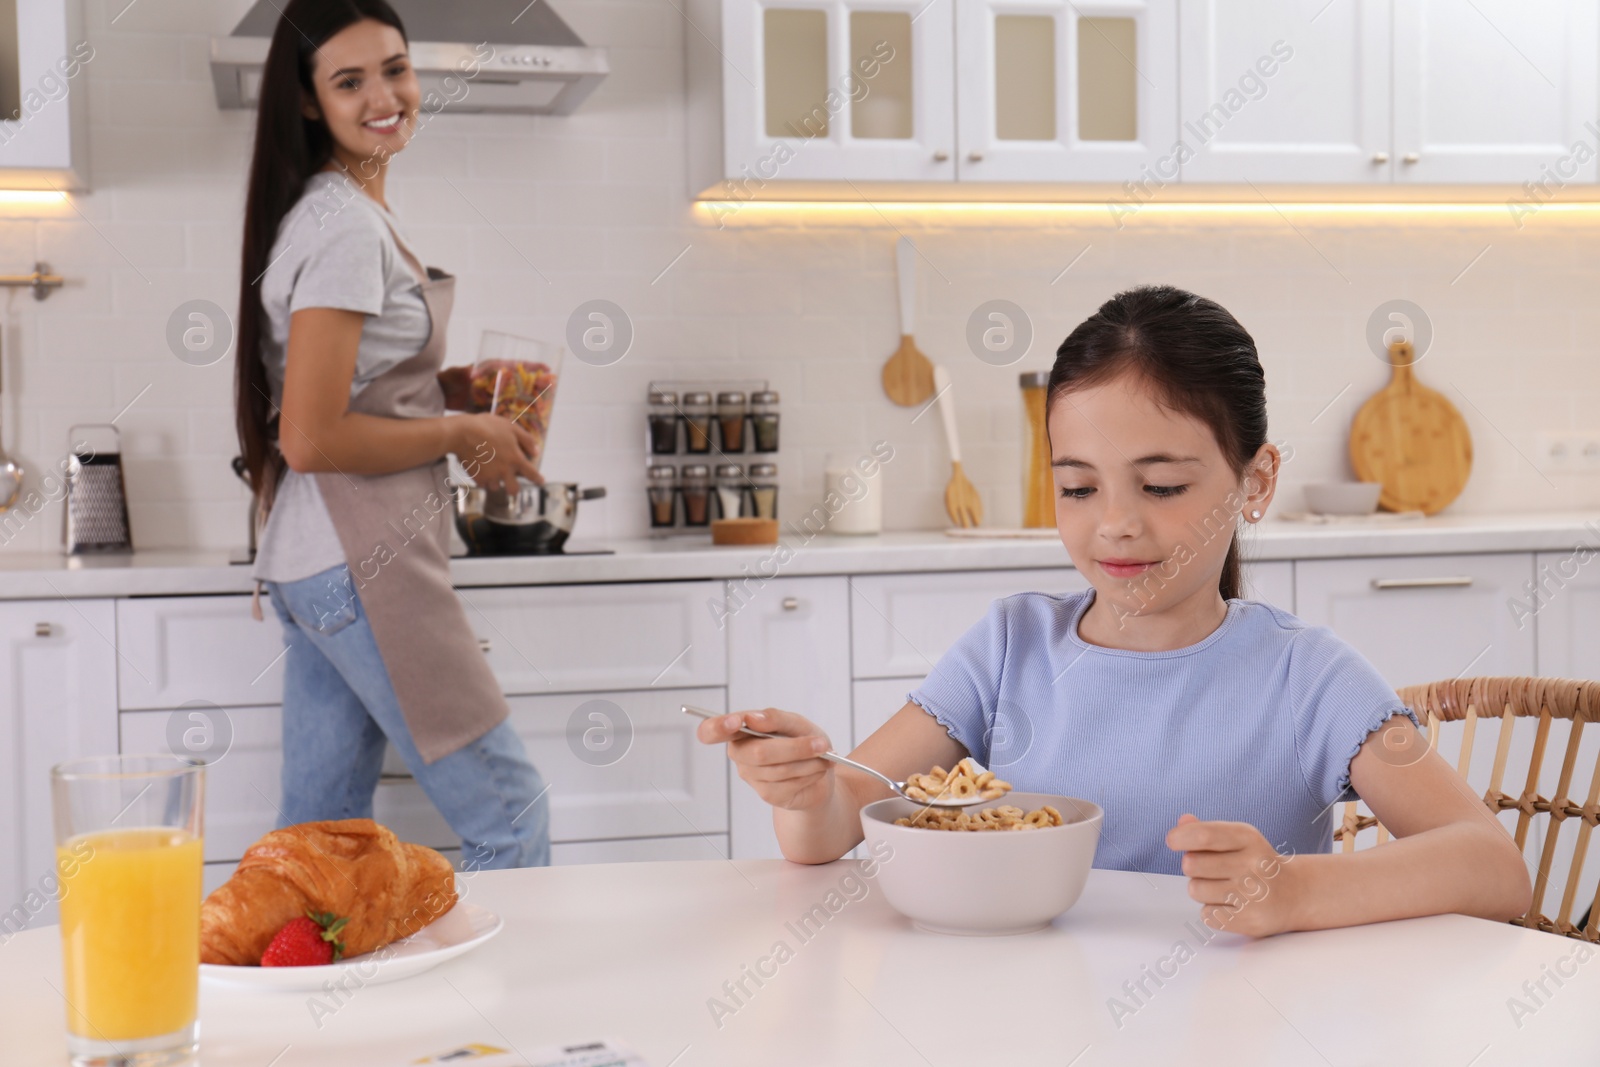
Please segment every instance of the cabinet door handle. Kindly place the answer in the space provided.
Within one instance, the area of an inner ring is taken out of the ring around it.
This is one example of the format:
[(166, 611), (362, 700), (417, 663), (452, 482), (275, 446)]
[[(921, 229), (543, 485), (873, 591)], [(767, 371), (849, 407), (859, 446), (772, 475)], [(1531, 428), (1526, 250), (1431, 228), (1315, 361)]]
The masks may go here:
[(1388, 163), (1390, 158), (1389, 153), (1380, 151), (1373, 154), (1371, 160), (1373, 164), (1379, 165)]
[(1405, 154), (1402, 158), (1403, 163), (1408, 164), (1415, 164), (1420, 161), (1420, 157), (1419, 153), (1413, 152)]
[(54, 632), (53, 624), (49, 622), (37, 622), (35, 625), (35, 636), (41, 638), (47, 638), (53, 636)]
[(477, 639), (480, 650), (487, 655), (492, 651), (492, 644), (490, 639), (481, 637)]
[(942, 163), (948, 161), (950, 157), (949, 153), (943, 150), (939, 150), (934, 152), (932, 157), (934, 162)]
[(800, 601), (796, 598), (791, 596), (783, 599), (782, 604), (783, 611), (796, 611), (800, 606)]
[(1473, 578), (1469, 576), (1444, 576), (1438, 577), (1404, 578), (1387, 578), (1373, 579), (1371, 585), (1374, 590), (1424, 588), (1465, 587), (1473, 585)]
[(967, 156), (968, 161), (973, 163), (982, 162), (985, 154), (980, 151), (970, 151)]

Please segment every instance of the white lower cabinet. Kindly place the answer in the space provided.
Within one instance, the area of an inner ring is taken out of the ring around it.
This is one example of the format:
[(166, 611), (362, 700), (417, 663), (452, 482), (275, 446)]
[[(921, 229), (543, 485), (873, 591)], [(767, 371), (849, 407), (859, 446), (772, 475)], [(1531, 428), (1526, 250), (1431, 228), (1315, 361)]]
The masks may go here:
[(851, 618), (853, 673), (855, 678), (896, 678), (925, 675), (956, 640), (985, 615), (994, 600), (1028, 590), (1052, 593), (1075, 592), (1087, 588), (1087, 583), (1076, 570), (1064, 567), (1050, 569), (874, 575), (851, 578)]
[(1259, 561), (1244, 563), (1243, 568), (1243, 594), (1245, 598), (1264, 602), (1292, 613), (1295, 611), (1294, 563), (1290, 561)]
[(123, 709), (171, 709), (195, 700), (221, 706), (258, 706), (282, 703), (284, 644), (279, 619), (264, 596), (262, 622), (253, 619), (249, 595), (130, 598), (116, 601), (116, 627), (119, 706)]
[(1533, 674), (1536, 668), (1533, 628), (1520, 627), (1506, 603), (1520, 595), (1533, 574), (1533, 557), (1527, 553), (1396, 557), (1297, 561), (1295, 565), (1295, 613), (1308, 622), (1327, 626), (1359, 651), (1396, 687), (1464, 676)]
[(54, 837), (50, 785), (51, 767), (67, 760), (116, 753), (116, 620), (112, 600), (46, 600), (0, 602), (0, 792), (0, 893), (0, 943), (19, 929), (56, 922)]
[[(838, 750), (851, 747), (849, 580), (843, 577), (776, 578), (757, 588), (751, 583), (730, 581), (727, 623), (729, 663), (728, 710), (746, 710), (773, 707), (801, 714), (822, 728)], [(734, 858), (776, 858), (781, 856), (773, 830), (771, 810), (729, 764), (731, 838)]]
[[(677, 710), (683, 702), (723, 709), (723, 690), (719, 688), (601, 693), (512, 698), (512, 723), (549, 788), (554, 842), (690, 835), (724, 839), (728, 830), (727, 773), (723, 752), (700, 744), (693, 737), (694, 722)], [(233, 743), (207, 765), (206, 858), (208, 862), (236, 862), (247, 847), (278, 823), (281, 763), (281, 707), (225, 709)], [(460, 843), (419, 785), (404, 774), (381, 779), (374, 798), (374, 818), (405, 840), (452, 850)], [(123, 712), (121, 726), (123, 751), (167, 751), (172, 711)]]
[(552, 847), (552, 865), (690, 860), (723, 860), (728, 858), (729, 839), (726, 833), (702, 836), (698, 835), (555, 843)]

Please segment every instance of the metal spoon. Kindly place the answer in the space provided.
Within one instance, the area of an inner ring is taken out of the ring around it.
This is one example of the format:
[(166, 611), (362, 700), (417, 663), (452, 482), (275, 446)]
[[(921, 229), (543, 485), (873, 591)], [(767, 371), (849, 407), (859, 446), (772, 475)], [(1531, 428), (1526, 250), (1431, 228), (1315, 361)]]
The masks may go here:
[(16, 502), (25, 474), (23, 468), (15, 462), (4, 452), (3, 441), (0, 441), (0, 513), (7, 510)]
[[(857, 769), (881, 781), (900, 797), (923, 807), (962, 808), (994, 801), (986, 801), (979, 796), (962, 799), (941, 796), (922, 801), (906, 795), (906, 782), (898, 782), (873, 769), (830, 750), (818, 754), (821, 758)], [(688, 705), (681, 705), (681, 712), (705, 719), (720, 719), (723, 714)], [(783, 735), (761, 732), (746, 726), (741, 726), (741, 731), (752, 736), (771, 739), (783, 739)], [(985, 770), (975, 759), (971, 761), (981, 775)]]

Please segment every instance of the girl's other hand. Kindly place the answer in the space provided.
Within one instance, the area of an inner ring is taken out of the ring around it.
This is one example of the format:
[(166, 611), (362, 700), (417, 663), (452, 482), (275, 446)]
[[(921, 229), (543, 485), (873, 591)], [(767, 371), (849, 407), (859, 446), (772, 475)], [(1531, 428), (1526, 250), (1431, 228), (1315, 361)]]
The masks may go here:
[[(828, 737), (814, 724), (799, 714), (770, 709), (736, 713), (702, 721), (697, 728), (698, 739), (705, 744), (725, 744), (741, 778), (752, 786), (763, 800), (775, 808), (802, 810), (819, 807), (832, 798), (834, 787), (834, 764), (817, 756), (831, 747)], [(784, 736), (773, 739), (752, 737), (739, 731), (741, 726)]]
[(1290, 866), (1294, 856), (1280, 856), (1256, 827), (1244, 822), (1202, 821), (1192, 814), (1183, 814), (1165, 839), (1169, 848), (1183, 852), (1182, 871), (1188, 879), (1189, 896), (1202, 904), (1202, 919), (1211, 928), (1258, 937), (1296, 929), (1296, 913), (1303, 893), (1297, 868)]
[(543, 479), (529, 458), (535, 448), (532, 436), (518, 424), (502, 416), (484, 413), (450, 417), (447, 421), (456, 436), (456, 443), (450, 450), (455, 452), (468, 476), (481, 488), (503, 490), (512, 495), (519, 491), (518, 476), (542, 485)]

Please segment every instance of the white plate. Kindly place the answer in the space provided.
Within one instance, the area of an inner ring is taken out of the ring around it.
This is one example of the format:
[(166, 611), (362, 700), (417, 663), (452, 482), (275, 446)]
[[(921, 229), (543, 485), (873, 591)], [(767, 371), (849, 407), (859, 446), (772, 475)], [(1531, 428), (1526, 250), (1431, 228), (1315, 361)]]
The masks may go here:
[(387, 983), (419, 974), (479, 946), (497, 934), (505, 924), (499, 916), (485, 908), (459, 901), (449, 912), (415, 934), (372, 952), (320, 966), (271, 967), (200, 964), (201, 977), (216, 983), (260, 989), (309, 992), (320, 991), (326, 981), (336, 982), (352, 971), (362, 985)]

